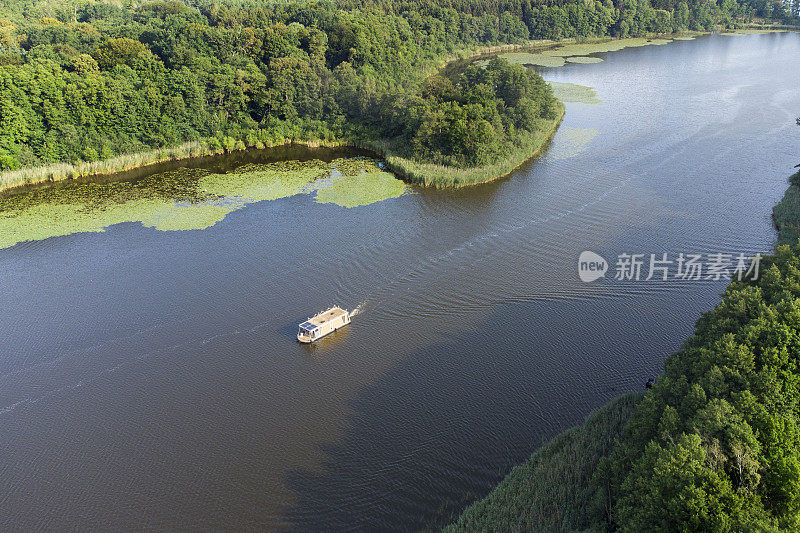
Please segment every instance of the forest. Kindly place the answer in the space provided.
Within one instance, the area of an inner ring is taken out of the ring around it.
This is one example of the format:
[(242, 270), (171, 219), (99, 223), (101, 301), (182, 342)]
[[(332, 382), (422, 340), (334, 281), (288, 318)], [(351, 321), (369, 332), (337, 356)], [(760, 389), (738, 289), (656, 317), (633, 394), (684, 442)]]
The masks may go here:
[(718, 306), (698, 319), (694, 332), (678, 352), (666, 358), (664, 373), (647, 393), (624, 396), (590, 416), (586, 423), (557, 437), (534, 454), (529, 461), (515, 468), (489, 496), (468, 508), (448, 531), (503, 530), (737, 531), (800, 531), (800, 310), (800, 248), (797, 222), (800, 172), (790, 179), (791, 186), (773, 214), (780, 234), (775, 255), (762, 257), (758, 277), (731, 282)]
[(67, 2), (13, 0), (0, 6), (0, 171), (34, 167), (51, 163), (91, 161), (194, 141), (219, 151), (279, 144), (288, 140), (354, 141), (393, 140), (406, 157), (458, 167), (479, 165), (500, 160), (539, 119), (553, 115), (552, 97), (537, 74), (494, 61), (485, 73), (474, 69), (455, 81), (429, 77), (443, 58), (457, 50), (544, 38), (625, 36), (731, 26), (756, 16), (791, 17), (779, 1), (693, 0), (588, 0), (469, 0), (401, 1), (369, 0), (257, 2), (250, 1), (166, 0), (122, 4), (75, 0)]

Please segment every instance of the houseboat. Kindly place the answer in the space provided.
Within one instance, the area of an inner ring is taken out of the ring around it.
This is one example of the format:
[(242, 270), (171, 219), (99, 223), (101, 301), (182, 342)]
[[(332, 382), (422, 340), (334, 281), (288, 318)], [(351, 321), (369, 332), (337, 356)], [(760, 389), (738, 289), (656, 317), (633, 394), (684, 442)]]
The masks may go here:
[(310, 343), (317, 340), (322, 337), (329, 334), (350, 323), (351, 314), (347, 311), (337, 306), (335, 306), (318, 314), (299, 325), (299, 330), (297, 336), (298, 341), (304, 343)]

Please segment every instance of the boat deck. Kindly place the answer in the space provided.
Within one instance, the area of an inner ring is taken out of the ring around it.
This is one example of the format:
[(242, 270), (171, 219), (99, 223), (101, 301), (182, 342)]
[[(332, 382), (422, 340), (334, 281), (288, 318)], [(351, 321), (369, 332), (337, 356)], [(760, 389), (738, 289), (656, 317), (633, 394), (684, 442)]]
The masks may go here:
[(348, 314), (348, 312), (338, 307), (334, 307), (332, 308), (309, 319), (305, 322), (315, 327), (323, 325), (342, 316)]

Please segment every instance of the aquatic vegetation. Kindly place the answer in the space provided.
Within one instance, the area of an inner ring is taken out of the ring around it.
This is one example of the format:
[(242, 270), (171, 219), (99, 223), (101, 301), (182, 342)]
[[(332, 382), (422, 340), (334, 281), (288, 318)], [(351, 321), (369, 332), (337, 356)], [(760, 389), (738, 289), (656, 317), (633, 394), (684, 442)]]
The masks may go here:
[(566, 61), (570, 63), (585, 64), (591, 64), (603, 62), (602, 58), (587, 56), (575, 56), (573, 57), (567, 57)]
[(42, 183), (48, 181), (59, 181), (63, 179), (112, 174), (151, 164), (212, 154), (217, 152), (203, 143), (191, 141), (172, 148), (151, 150), (136, 153), (122, 154), (107, 159), (88, 162), (70, 163), (65, 162), (4, 172), (0, 172), (0, 190), (28, 184)]
[(557, 160), (566, 159), (575, 157), (584, 151), (588, 145), (598, 134), (598, 130), (567, 127), (563, 127), (555, 139), (548, 152), (548, 157)]
[[(520, 52), (513, 52), (509, 53), (501, 54), (498, 57), (505, 59), (511, 63), (547, 67), (562, 67), (565, 63), (563, 58), (554, 56), (546, 55), (542, 53)], [(484, 60), (477, 63), (483, 65), (488, 64), (489, 60)]]
[[(596, 63), (601, 62), (603, 58), (587, 57), (592, 54), (603, 53), (621, 50), (625, 48), (667, 44), (673, 41), (670, 39), (627, 38), (597, 42), (573, 43), (565, 44), (536, 52), (515, 52), (505, 53), (498, 56), (511, 62), (526, 65), (555, 68), (563, 66), (566, 62), (579, 63)], [(489, 60), (483, 60), (477, 64), (487, 64)]]
[(729, 31), (721, 32), (720, 35), (729, 36), (733, 36), (752, 35), (757, 34), (780, 33), (784, 32), (787, 30), (779, 29), (771, 29), (749, 28), (743, 28)]
[(387, 199), (399, 197), (408, 190), (408, 186), (390, 173), (378, 170), (362, 172), (354, 176), (348, 176), (344, 175), (332, 176), (328, 184), (318, 187), (315, 200), (319, 203), (331, 203), (348, 208), (367, 205)]
[(210, 174), (199, 180), (198, 187), (204, 192), (222, 197), (237, 197), (252, 202), (266, 200), (274, 200), (291, 196), (305, 192), (310, 183), (318, 178), (330, 173), (332, 164), (317, 160), (309, 161), (289, 161), (266, 164), (249, 164), (238, 168), (232, 172), (221, 174)]
[[(641, 401), (641, 395), (636, 393), (620, 396), (589, 415), (583, 424), (559, 434), (536, 451), (523, 463), (514, 467), (498, 485), (484, 498), (468, 506), (454, 523), (442, 530), (446, 533), (485, 531), (584, 531), (589, 517), (595, 518), (599, 490), (591, 481), (598, 459), (608, 457), (623, 434), (624, 427)], [(529, 509), (546, 510), (545, 512), (524, 512)], [(597, 522), (602, 524), (602, 517), (597, 516)], [(602, 526), (595, 529), (602, 532)]]
[(774, 223), (778, 231), (778, 244), (788, 244), (793, 245), (797, 244), (800, 237), (800, 185), (800, 171), (792, 177), (792, 183), (785, 193), (782, 199), (773, 209), (773, 217)]
[(549, 81), (548, 83), (552, 88), (556, 97), (563, 102), (572, 103), (577, 103), (596, 104), (602, 101), (597, 98), (597, 94), (595, 89), (591, 87), (570, 83)]
[(162, 231), (174, 231), (196, 229), (205, 229), (224, 219), (229, 213), (244, 206), (247, 202), (238, 202), (216, 203), (212, 202), (200, 204), (185, 204), (179, 203), (165, 204), (152, 215), (141, 221), (143, 226)]
[(329, 163), (317, 160), (303, 162), (291, 161), (257, 165), (249, 164), (222, 175), (199, 169), (182, 169), (156, 174), (137, 180), (97, 182), (70, 182), (23, 191), (14, 195), (0, 196), (0, 249), (25, 241), (31, 241), (83, 232), (102, 232), (106, 227), (125, 222), (140, 222), (143, 226), (162, 231), (205, 229), (224, 219), (228, 214), (254, 202), (277, 199), (295, 195), (312, 193), (319, 188), (323, 194), (316, 200), (352, 207), (399, 196), (406, 190), (406, 185), (387, 172), (382, 171), (375, 160), (362, 158), (336, 159)]

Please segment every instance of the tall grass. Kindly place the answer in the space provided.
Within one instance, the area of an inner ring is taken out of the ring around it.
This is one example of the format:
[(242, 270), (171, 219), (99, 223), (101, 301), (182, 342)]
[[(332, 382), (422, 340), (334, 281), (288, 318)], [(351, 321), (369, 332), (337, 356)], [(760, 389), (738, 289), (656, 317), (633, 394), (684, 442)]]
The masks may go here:
[[(487, 182), (508, 175), (525, 162), (539, 154), (555, 132), (564, 114), (564, 104), (560, 104), (556, 120), (541, 120), (536, 131), (518, 136), (516, 148), (500, 161), (483, 167), (459, 168), (421, 162), (397, 155), (397, 151), (389, 141), (353, 142), (341, 140), (309, 140), (283, 139), (266, 147), (292, 143), (301, 144), (311, 147), (322, 147), (351, 146), (371, 150), (385, 159), (390, 170), (407, 181), (434, 187), (457, 187)], [(93, 176), (112, 174), (152, 164), (221, 153), (226, 150), (219, 148), (213, 148), (205, 143), (194, 141), (175, 147), (121, 155), (105, 160), (75, 164), (67, 163), (56, 163), (51, 165), (22, 169), (0, 173), (0, 191), (30, 184)]]
[(800, 171), (791, 178), (792, 183), (781, 200), (773, 209), (773, 219), (775, 226), (778, 231), (778, 245), (786, 244), (795, 245), (800, 237)]
[[(344, 140), (335, 140), (282, 137), (273, 142), (266, 142), (259, 146), (267, 148), (287, 144), (303, 144), (310, 147), (328, 147), (351, 146), (370, 150), (385, 158), (391, 170), (409, 182), (437, 187), (456, 187), (486, 182), (508, 175), (525, 162), (539, 154), (544, 145), (549, 141), (563, 117), (564, 110), (563, 105), (555, 121), (541, 121), (540, 128), (532, 134), (519, 136), (517, 148), (500, 162), (483, 167), (462, 169), (416, 161), (400, 156), (388, 141), (353, 142)], [(74, 164), (64, 162), (9, 171), (0, 172), (0, 191), (33, 184), (85, 177), (113, 174), (152, 164), (223, 153), (228, 150), (204, 141), (192, 141), (170, 148), (163, 148), (112, 157), (108, 159)], [(509, 44), (484, 47), (465, 48), (430, 62), (423, 69), (426, 76), (440, 71), (455, 62), (512, 51), (551, 46), (557, 42), (546, 40), (538, 40), (517, 44)], [(576, 39), (564, 39), (560, 43), (576, 42)]]
[(159, 149), (131, 154), (124, 154), (104, 160), (74, 164), (68, 163), (56, 163), (51, 165), (22, 169), (0, 173), (0, 190), (17, 187), (22, 185), (82, 177), (115, 173), (155, 163), (205, 155), (213, 153), (205, 144), (196, 141), (185, 143), (179, 146), (172, 148)]
[(601, 458), (610, 454), (642, 395), (630, 394), (618, 398), (591, 414), (584, 424), (561, 433), (532, 454), (528, 461), (515, 467), (489, 495), (467, 508), (455, 523), (444, 529), (447, 533), (481, 531), (571, 531), (602, 530), (605, 510), (602, 496), (590, 481)]
[[(66, 163), (55, 163), (51, 165), (21, 169), (0, 173), (0, 191), (31, 184), (60, 181), (61, 180), (112, 174), (129, 170), (147, 165), (183, 159), (225, 153), (225, 148), (215, 148), (204, 142), (193, 141), (171, 148), (166, 148), (130, 154), (125, 154), (104, 160), (74, 164)], [(312, 148), (346, 146), (351, 144), (345, 141), (281, 139), (277, 142), (262, 147), (269, 148), (287, 144), (302, 144)], [(247, 148), (235, 148), (238, 150)]]

